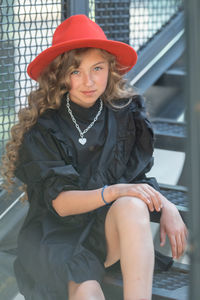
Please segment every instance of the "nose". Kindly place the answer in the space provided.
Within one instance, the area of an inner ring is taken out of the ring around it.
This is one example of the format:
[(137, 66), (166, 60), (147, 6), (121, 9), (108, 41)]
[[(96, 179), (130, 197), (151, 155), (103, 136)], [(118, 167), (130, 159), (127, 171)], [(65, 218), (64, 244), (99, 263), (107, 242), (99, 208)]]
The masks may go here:
[(92, 75), (89, 71), (88, 73), (85, 73), (84, 76), (84, 82), (85, 86), (89, 87), (93, 85), (94, 84), (94, 80)]

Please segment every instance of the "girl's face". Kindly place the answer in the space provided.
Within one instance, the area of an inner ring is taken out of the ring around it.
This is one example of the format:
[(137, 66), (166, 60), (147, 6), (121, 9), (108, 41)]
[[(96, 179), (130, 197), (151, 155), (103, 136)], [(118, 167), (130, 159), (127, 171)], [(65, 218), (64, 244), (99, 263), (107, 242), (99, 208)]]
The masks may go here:
[(81, 106), (85, 107), (89, 107), (93, 105), (96, 101), (104, 92), (106, 88), (108, 79), (109, 68), (109, 64), (107, 60), (102, 55), (100, 50), (96, 49), (90, 49), (81, 55), (81, 62), (79, 67), (71, 72), (70, 77), (70, 84), (71, 88), (69, 91), (69, 95), (71, 100)]

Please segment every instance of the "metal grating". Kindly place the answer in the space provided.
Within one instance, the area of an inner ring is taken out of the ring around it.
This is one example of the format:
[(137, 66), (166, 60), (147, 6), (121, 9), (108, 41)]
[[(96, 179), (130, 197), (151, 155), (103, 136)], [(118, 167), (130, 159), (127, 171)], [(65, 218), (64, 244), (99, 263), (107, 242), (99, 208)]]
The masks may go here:
[(151, 39), (181, 10), (183, 9), (183, 0), (113, 0), (90, 0), (90, 9), (89, 16), (94, 19), (104, 30), (108, 38), (128, 43), (138, 51), (142, 49), (146, 44)]
[(153, 120), (153, 127), (157, 135), (158, 134), (164, 134), (174, 136), (185, 137), (186, 135), (186, 127), (184, 123), (178, 123), (173, 122), (161, 121)]
[(160, 288), (170, 290), (175, 290), (185, 286), (188, 286), (189, 284), (189, 275), (188, 273), (180, 272), (180, 270), (176, 270), (178, 271), (172, 269), (172, 270), (165, 272), (167, 271), (163, 271), (155, 272), (154, 274), (153, 283), (153, 287), (156, 288)]
[(176, 205), (188, 208), (189, 207), (189, 203), (187, 195), (187, 193), (183, 191), (174, 190), (170, 189), (161, 189), (162, 194), (170, 201)]
[(130, 15), (130, 2), (129, 0), (119, 1), (112, 1), (114, 0), (108, 1), (104, 1), (106, 0), (100, 1), (96, 0), (95, 3), (95, 19), (98, 24), (103, 28), (108, 38), (120, 41), (127, 43), (129, 43), (129, 39), (130, 31), (129, 27)]
[(52, 37), (52, 33), (61, 20), (61, 2), (50, 0), (45, 1), (39, 0), (14, 0), (2, 0), (1, 5), (0, 38), (1, 47), (0, 50), (0, 131), (0, 155), (2, 154), (4, 146), (9, 137), (9, 133), (10, 129), (17, 119), (17, 111), (27, 102), (27, 95), (32, 87), (36, 84), (29, 79), (26, 73), (26, 69), (28, 64), (34, 57), (48, 46), (50, 45)]

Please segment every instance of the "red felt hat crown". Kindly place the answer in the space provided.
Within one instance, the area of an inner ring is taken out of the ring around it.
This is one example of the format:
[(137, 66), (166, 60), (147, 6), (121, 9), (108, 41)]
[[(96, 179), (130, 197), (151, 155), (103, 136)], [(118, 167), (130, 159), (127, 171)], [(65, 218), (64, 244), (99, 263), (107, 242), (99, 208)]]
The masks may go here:
[(52, 46), (48, 48), (39, 54), (29, 65), (27, 71), (28, 74), (32, 79), (37, 80), (40, 75), (47, 66), (58, 56), (63, 53), (74, 49), (88, 47), (98, 48), (103, 49), (116, 56), (117, 61), (121, 66), (125, 68), (123, 73), (128, 72), (135, 64), (137, 60), (137, 53), (132, 47), (127, 44), (118, 41), (108, 40), (101, 27), (84, 15), (75, 15), (70, 17), (61, 23), (57, 28), (54, 33), (53, 37)]

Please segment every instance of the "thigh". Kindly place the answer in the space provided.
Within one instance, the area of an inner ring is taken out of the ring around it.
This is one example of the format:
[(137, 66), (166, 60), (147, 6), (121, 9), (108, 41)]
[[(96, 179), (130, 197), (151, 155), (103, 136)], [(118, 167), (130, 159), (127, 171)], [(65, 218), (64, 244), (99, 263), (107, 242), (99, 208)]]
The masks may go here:
[(100, 300), (105, 300), (105, 298), (103, 292), (99, 283), (95, 280), (88, 280), (81, 283), (77, 283), (73, 281), (69, 281), (68, 284), (68, 294), (69, 300), (80, 300), (78, 299), (85, 300), (93, 299)]
[(131, 231), (131, 226), (135, 226), (137, 222), (137, 224), (143, 223), (144, 221), (149, 222), (149, 215), (147, 205), (141, 200), (137, 198), (131, 197), (121, 197), (114, 202), (110, 208), (106, 216), (105, 223), (105, 233), (107, 248), (107, 254), (105, 262), (104, 261), (104, 266), (107, 267), (117, 262), (120, 258), (120, 234), (122, 235), (127, 234), (131, 234), (132, 230)]
[(107, 251), (107, 255), (104, 264), (105, 267), (109, 267), (120, 259), (120, 249), (119, 236), (115, 218), (113, 212), (113, 210), (112, 205), (106, 216), (105, 223), (105, 232)]

